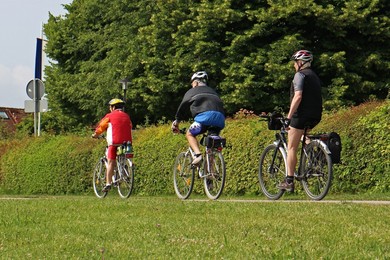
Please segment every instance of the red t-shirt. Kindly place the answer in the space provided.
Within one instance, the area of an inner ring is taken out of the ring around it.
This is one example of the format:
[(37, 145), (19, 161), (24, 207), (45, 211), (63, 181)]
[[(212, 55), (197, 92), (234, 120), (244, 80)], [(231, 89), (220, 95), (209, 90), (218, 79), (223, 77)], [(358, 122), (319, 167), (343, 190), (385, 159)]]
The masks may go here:
[(117, 109), (113, 111), (105, 115), (105, 116), (98, 124), (95, 130), (95, 134), (99, 135), (106, 131), (107, 133), (107, 141), (108, 145), (119, 145), (123, 143), (128, 141), (132, 142), (132, 123), (130, 118), (128, 114), (121, 110)]

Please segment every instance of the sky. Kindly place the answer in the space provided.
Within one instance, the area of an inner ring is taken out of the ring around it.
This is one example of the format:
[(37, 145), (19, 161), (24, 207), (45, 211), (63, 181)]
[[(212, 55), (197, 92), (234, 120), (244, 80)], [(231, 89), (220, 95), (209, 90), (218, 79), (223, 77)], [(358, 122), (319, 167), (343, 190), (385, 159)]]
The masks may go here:
[[(35, 67), (36, 38), (42, 37), (42, 24), (47, 23), (49, 16), (49, 12), (55, 16), (67, 14), (62, 4), (70, 4), (73, 0), (0, 0), (0, 33), (1, 37), (0, 44), (0, 107), (24, 108), (24, 100), (31, 100), (26, 93), (26, 87), (29, 81), (34, 79)], [(43, 63), (48, 65), (46, 57), (43, 56)]]

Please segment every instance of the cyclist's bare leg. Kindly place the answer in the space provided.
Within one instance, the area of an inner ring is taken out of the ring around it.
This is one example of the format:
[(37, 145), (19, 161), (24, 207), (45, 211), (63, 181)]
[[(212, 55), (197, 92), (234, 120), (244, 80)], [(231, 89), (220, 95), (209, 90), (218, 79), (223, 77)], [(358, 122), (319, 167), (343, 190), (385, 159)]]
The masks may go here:
[(300, 141), (302, 136), (304, 132), (304, 130), (299, 129), (291, 127), (288, 131), (288, 143), (287, 162), (287, 166), (288, 176), (294, 176), (294, 174), (297, 162), (297, 153)]
[(114, 172), (114, 170), (116, 166), (116, 160), (108, 159), (107, 173), (106, 176), (106, 184), (109, 185), (110, 185), (112, 181), (112, 177)]
[(198, 142), (195, 136), (193, 136), (188, 130), (186, 133), (186, 137), (188, 141), (190, 146), (193, 150), (195, 154), (201, 154), (201, 153)]

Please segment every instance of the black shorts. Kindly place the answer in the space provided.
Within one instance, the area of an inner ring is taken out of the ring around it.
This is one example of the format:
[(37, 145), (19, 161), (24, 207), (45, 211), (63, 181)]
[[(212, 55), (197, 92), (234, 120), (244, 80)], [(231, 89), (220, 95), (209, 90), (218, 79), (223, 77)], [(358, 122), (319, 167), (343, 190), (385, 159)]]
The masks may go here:
[(320, 119), (306, 118), (299, 118), (293, 117), (290, 122), (290, 126), (294, 128), (304, 130), (305, 128), (312, 129), (320, 122)]

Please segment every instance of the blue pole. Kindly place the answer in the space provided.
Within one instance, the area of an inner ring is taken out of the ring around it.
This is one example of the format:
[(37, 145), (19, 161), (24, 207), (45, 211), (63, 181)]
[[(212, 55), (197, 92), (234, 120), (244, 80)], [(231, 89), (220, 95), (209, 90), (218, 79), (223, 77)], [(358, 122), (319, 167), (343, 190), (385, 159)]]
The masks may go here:
[(42, 81), (42, 39), (38, 38), (37, 37), (36, 50), (35, 67), (35, 78), (41, 79)]

